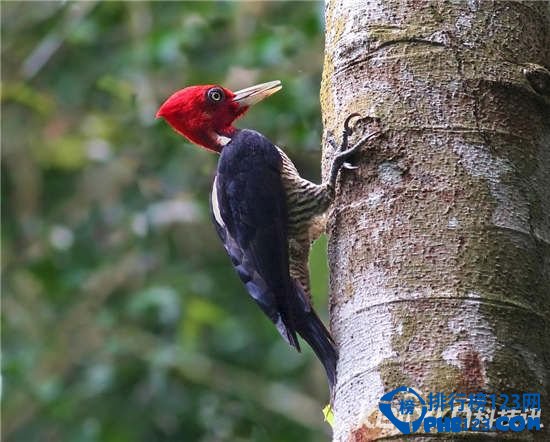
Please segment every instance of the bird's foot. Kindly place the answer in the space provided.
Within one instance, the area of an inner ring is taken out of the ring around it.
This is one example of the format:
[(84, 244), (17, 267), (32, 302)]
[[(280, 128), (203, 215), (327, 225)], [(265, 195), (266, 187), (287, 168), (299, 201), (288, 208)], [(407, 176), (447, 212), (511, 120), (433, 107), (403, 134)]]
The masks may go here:
[[(338, 152), (335, 156), (335, 161), (340, 165), (338, 166), (350, 170), (358, 169), (347, 160), (362, 147), (365, 143), (379, 135), (380, 131), (369, 133), (358, 142), (351, 147), (349, 147), (349, 137), (353, 134), (354, 130), (350, 125), (351, 120), (356, 117), (362, 117), (357, 113), (351, 113), (346, 119), (344, 123), (344, 128), (342, 137), (342, 141), (338, 149)], [(362, 119), (374, 121), (377, 119), (371, 117), (367, 117)]]

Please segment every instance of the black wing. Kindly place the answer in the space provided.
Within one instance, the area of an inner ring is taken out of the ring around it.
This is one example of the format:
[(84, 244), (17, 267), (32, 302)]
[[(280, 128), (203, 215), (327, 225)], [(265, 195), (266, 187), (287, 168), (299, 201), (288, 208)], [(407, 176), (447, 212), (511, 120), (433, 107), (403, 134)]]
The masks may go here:
[(237, 133), (229, 144), (224, 147), (218, 165), (218, 169), (212, 196), (212, 208), (214, 223), (221, 239), (241, 279), (246, 286), (248, 292), (265, 313), (275, 324), (278, 330), (288, 343), (299, 350), (292, 310), (295, 296), (295, 287), (289, 276), (286, 196), (281, 179), (282, 160), (276, 147), (258, 132), (243, 130)]
[(300, 334), (313, 349), (325, 368), (332, 393), (336, 380), (337, 350), (330, 334), (311, 307), (309, 299), (298, 282), (290, 279), (289, 271), (286, 194), (281, 180), (282, 159), (277, 148), (263, 136), (253, 131), (244, 130), (237, 133), (229, 144), (224, 147), (220, 159), (212, 196), (212, 213), (216, 229), (241, 279), (252, 297), (265, 313), (275, 324), (279, 332), (289, 344), (300, 350), (296, 334)]

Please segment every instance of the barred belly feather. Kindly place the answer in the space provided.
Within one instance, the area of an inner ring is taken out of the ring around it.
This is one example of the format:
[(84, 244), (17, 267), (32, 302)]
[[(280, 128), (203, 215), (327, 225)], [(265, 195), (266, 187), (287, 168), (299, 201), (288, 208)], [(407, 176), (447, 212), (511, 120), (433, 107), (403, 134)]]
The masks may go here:
[(325, 213), (332, 200), (334, 191), (329, 184), (315, 184), (301, 177), (293, 163), (281, 149), (277, 147), (282, 159), (282, 179), (286, 194), (288, 213), (289, 255), (289, 270), (291, 277), (297, 280), (307, 294), (311, 297), (309, 279), (308, 258), (311, 245), (325, 230)]

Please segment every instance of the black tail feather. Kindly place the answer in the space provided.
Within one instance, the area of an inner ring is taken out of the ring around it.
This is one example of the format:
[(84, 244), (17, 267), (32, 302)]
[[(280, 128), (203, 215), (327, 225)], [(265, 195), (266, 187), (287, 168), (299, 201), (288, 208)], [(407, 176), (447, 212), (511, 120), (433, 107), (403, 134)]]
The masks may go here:
[(335, 344), (329, 332), (311, 306), (308, 298), (299, 284), (295, 282), (296, 293), (295, 302), (292, 311), (296, 330), (301, 337), (309, 344), (324, 367), (327, 375), (331, 397), (336, 383), (338, 355)]
[(314, 311), (310, 310), (304, 317), (297, 321), (297, 330), (300, 335), (311, 347), (323, 365), (327, 375), (331, 397), (336, 381), (336, 369), (338, 356), (335, 344), (330, 334)]

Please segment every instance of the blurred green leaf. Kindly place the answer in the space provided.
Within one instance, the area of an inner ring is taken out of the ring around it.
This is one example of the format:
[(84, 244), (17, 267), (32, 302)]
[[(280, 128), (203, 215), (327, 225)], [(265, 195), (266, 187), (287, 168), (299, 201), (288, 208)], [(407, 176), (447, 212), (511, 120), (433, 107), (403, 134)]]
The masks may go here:
[(13, 83), (2, 83), (1, 93), (2, 103), (12, 101), (18, 103), (27, 107), (42, 115), (48, 115), (54, 110), (54, 102), (51, 96), (33, 89), (30, 85), (20, 82)]
[(49, 140), (45, 143), (40, 145), (36, 144), (30, 149), (36, 160), (45, 167), (53, 167), (68, 171), (80, 169), (84, 167), (87, 161), (87, 156), (84, 143), (81, 137), (77, 135), (68, 134)]
[(160, 324), (167, 325), (171, 324), (177, 321), (180, 315), (180, 302), (179, 297), (176, 291), (169, 287), (161, 287), (157, 286), (146, 289), (134, 294), (128, 304), (128, 312), (133, 317), (140, 317), (152, 312)]
[(116, 78), (111, 75), (104, 75), (99, 78), (97, 82), (98, 89), (107, 92), (120, 100), (124, 102), (131, 102), (135, 94), (134, 88), (130, 82), (119, 78)]

